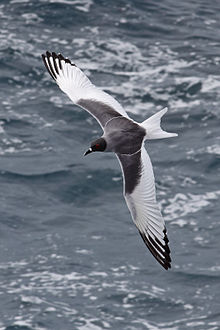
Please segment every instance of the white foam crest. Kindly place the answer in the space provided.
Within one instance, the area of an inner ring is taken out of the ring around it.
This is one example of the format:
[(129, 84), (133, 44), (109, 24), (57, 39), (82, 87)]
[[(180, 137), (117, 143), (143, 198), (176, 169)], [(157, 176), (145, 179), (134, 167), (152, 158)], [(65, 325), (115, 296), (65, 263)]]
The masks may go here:
[(31, 0), (11, 0), (10, 2), (11, 4), (20, 3), (26, 3), (30, 1)]
[(209, 240), (204, 238), (204, 237), (198, 235), (196, 236), (195, 236), (193, 240), (198, 244), (201, 246), (204, 246), (210, 243), (210, 241)]
[(164, 289), (154, 285), (152, 285), (152, 291), (157, 294), (161, 295), (161, 294), (165, 293), (165, 290)]
[(89, 275), (89, 276), (93, 276), (106, 277), (108, 276), (106, 272), (96, 271), (92, 271)]
[(92, 253), (93, 252), (86, 249), (81, 249), (77, 248), (76, 250), (76, 254), (77, 253), (85, 255), (91, 255)]
[[(187, 156), (187, 159), (194, 159), (195, 155), (204, 155), (206, 153), (216, 155), (220, 155), (220, 146), (218, 144), (214, 144), (204, 147), (195, 149), (197, 150), (191, 149), (186, 152)], [(218, 140), (218, 139), (219, 138), (215, 139)]]
[(42, 304), (43, 300), (40, 298), (35, 296), (31, 296), (21, 295), (21, 301), (24, 303), (26, 303), (39, 304), (37, 305)]
[(202, 271), (208, 271), (220, 273), (220, 265), (214, 265), (216, 266), (212, 266), (207, 268), (201, 268)]
[(201, 101), (199, 99), (197, 100), (188, 101), (184, 101), (180, 99), (174, 100), (176, 99), (173, 99), (169, 101), (169, 105), (173, 110), (178, 109), (185, 108), (190, 109), (188, 108), (193, 108), (200, 105)]
[(70, 103), (72, 104), (72, 101), (71, 101), (67, 98), (62, 96), (64, 95), (62, 94), (59, 96), (52, 96), (49, 98), (50, 102), (54, 104), (56, 107), (61, 108), (65, 105), (67, 104), (71, 104)]
[(180, 59), (173, 59), (173, 61), (167, 65), (166, 65), (163, 67), (162, 68), (167, 72), (172, 73), (179, 72), (180, 69), (183, 69), (188, 68), (196, 64), (198, 62), (194, 61), (188, 62), (184, 60)]
[(56, 43), (63, 45), (68, 45), (68, 41), (62, 38), (53, 38), (52, 37), (51, 42)]
[(204, 193), (206, 194), (190, 194), (192, 193), (184, 194), (178, 193), (172, 198), (168, 199), (169, 205), (164, 207), (163, 211), (165, 215), (165, 220), (173, 220), (182, 217), (184, 217), (189, 214), (195, 213), (206, 207), (210, 204), (212, 200), (216, 200), (219, 198), (220, 194), (220, 190), (216, 190), (218, 191), (208, 192)]
[(13, 268), (17, 269), (22, 268), (28, 265), (27, 261), (23, 260), (20, 261), (12, 262), (1, 263), (0, 265), (0, 269), (8, 269)]
[(45, 282), (51, 281), (56, 282), (70, 281), (86, 279), (88, 277), (75, 272), (74, 272), (67, 274), (61, 274), (45, 271), (40, 273), (36, 272), (32, 272), (28, 273), (22, 275), (22, 277), (31, 277), (33, 281), (40, 279), (42, 283)]
[[(146, 329), (151, 330), (158, 330), (158, 326), (153, 324), (152, 323), (152, 322), (145, 320), (147, 319), (138, 318), (134, 321), (132, 321), (132, 324), (142, 325), (146, 327)], [(173, 328), (168, 328), (171, 330), (179, 330), (175, 327), (171, 327)], [(133, 330), (137, 329), (135, 325), (134, 329), (132, 326), (131, 330)], [(164, 327), (163, 329), (165, 329)]]
[(90, 8), (93, 3), (93, 1), (91, 0), (48, 0), (41, 0), (41, 2), (58, 3), (74, 6), (76, 8), (81, 11), (88, 12), (89, 12)]
[(32, 327), (32, 323), (30, 321), (26, 320), (25, 321), (23, 320), (19, 320), (15, 321), (13, 325), (21, 327), (28, 327), (26, 328)]
[(206, 149), (206, 150), (208, 153), (213, 154), (220, 155), (220, 145), (214, 144), (215, 145), (208, 146)]
[(186, 325), (188, 327), (194, 327), (192, 328), (205, 325), (205, 323), (201, 321), (195, 321), (191, 322), (187, 322)]
[(105, 321), (106, 322), (101, 321), (101, 323), (104, 325), (101, 327), (94, 324), (94, 322), (99, 322), (100, 324), (100, 319), (93, 318), (89, 319), (86, 319), (82, 318), (83, 323), (86, 323), (82, 325), (78, 325), (77, 329), (82, 330), (103, 330), (103, 326), (106, 328), (110, 328), (110, 324), (109, 323)]
[(210, 93), (211, 91), (215, 91), (217, 90), (219, 94), (220, 83), (220, 79), (219, 76), (211, 75), (209, 75), (203, 82), (202, 88), (201, 91), (203, 93)]
[(189, 77), (175, 77), (175, 80), (177, 84), (188, 83), (188, 88), (189, 88), (194, 85), (201, 82), (201, 78), (196, 77), (192, 76), (187, 76)]
[[(160, 322), (159, 321), (158, 326), (162, 328), (160, 329), (167, 330), (172, 330), (176, 329), (178, 330), (180, 329), (179, 325), (181, 326), (183, 323), (184, 325), (188, 322), (195, 322), (195, 319), (198, 323), (198, 321), (206, 318), (206, 316), (204, 315), (201, 316), (196, 316), (198, 317), (191, 316), (184, 318), (177, 319), (173, 321), (169, 322)], [(204, 324), (204, 323), (202, 320), (201, 322)]]
[(43, 19), (39, 17), (36, 13), (31, 13), (31, 12), (29, 13), (25, 13), (21, 15), (25, 20), (25, 23), (28, 24), (35, 23), (39, 23), (43, 21)]
[[(27, 315), (25, 316), (24, 317), (19, 315), (20, 316), (15, 316), (14, 319), (15, 320), (12, 325), (12, 329), (15, 326), (16, 329), (21, 327), (22, 328), (26, 329), (41, 330), (48, 330), (44, 327), (40, 326), (33, 326), (33, 321), (32, 323), (33, 315), (29, 315), (29, 319), (28, 320)], [(4, 330), (6, 329), (5, 327)]]

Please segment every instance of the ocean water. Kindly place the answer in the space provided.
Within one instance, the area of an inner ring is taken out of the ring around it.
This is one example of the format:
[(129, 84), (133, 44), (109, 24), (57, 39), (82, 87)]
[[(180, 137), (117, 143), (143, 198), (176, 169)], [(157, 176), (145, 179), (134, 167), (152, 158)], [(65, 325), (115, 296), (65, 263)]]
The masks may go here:
[[(0, 214), (0, 330), (94, 330), (109, 329), (120, 330), (193, 329), (220, 330), (220, 219), (219, 215), (220, 181), (219, 171), (220, 155), (220, 46), (219, 42), (220, 20), (220, 1), (128, 0), (1, 0), (0, 8)], [(148, 142), (146, 146), (154, 166), (158, 201), (165, 219), (170, 241), (172, 269), (166, 272), (150, 254), (134, 226), (122, 195), (122, 178), (119, 164), (113, 154), (94, 154), (84, 158), (83, 154), (93, 140), (102, 134), (97, 122), (88, 114), (74, 105), (58, 88), (43, 66), (41, 55), (45, 50), (60, 52), (82, 68), (93, 82), (117, 98), (132, 118), (140, 122), (167, 105), (170, 110), (163, 119), (163, 126), (167, 131), (178, 132), (178, 138)]]

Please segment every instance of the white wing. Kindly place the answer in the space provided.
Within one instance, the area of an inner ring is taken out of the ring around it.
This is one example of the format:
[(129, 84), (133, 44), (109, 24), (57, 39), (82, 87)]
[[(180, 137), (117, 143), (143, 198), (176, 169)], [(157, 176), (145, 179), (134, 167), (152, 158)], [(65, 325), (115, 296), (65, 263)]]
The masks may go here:
[(114, 117), (122, 116), (129, 117), (125, 111), (119, 103), (111, 96), (95, 86), (90, 81), (82, 71), (74, 64), (68, 59), (66, 59), (60, 54), (46, 52), (46, 55), (42, 55), (43, 60), (46, 67), (51, 76), (55, 80), (62, 91), (67, 94), (72, 101), (86, 110), (95, 117), (102, 127), (104, 127), (107, 121)]
[(124, 196), (132, 216), (133, 220), (139, 231), (145, 243), (158, 262), (166, 269), (171, 268), (170, 250), (168, 244), (169, 241), (167, 237), (165, 225), (158, 205), (156, 201), (155, 184), (154, 176), (151, 162), (148, 154), (145, 148), (143, 147), (138, 153), (131, 155), (125, 155), (119, 154), (117, 155), (120, 161), (123, 172), (124, 182)]

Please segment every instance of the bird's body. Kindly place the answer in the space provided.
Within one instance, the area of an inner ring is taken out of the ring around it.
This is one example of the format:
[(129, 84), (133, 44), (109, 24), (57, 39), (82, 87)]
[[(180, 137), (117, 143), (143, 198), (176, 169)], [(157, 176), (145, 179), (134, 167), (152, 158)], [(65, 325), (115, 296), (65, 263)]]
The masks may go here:
[(142, 145), (145, 134), (145, 129), (140, 126), (136, 123), (129, 119), (122, 116), (113, 118), (107, 122), (104, 128), (104, 132), (103, 136), (107, 142), (107, 146), (106, 151), (109, 151), (121, 154), (132, 154), (140, 150)]
[(73, 102), (86, 110), (96, 118), (103, 130), (103, 135), (91, 144), (91, 146), (85, 155), (95, 151), (101, 151), (114, 152), (118, 159), (122, 169), (124, 184), (124, 196), (133, 219), (145, 243), (158, 262), (166, 269), (171, 267), (170, 249), (169, 248), (165, 225), (160, 210), (156, 201), (155, 184), (153, 171), (150, 159), (144, 145), (145, 139), (152, 139), (172, 137), (178, 135), (174, 133), (167, 133), (160, 128), (160, 121), (167, 109), (162, 110), (140, 124), (132, 120), (118, 102), (112, 97), (103, 91), (94, 86), (81, 70), (74, 64), (60, 54), (46, 52), (46, 55), (42, 55), (44, 63), (49, 73), (59, 86), (70, 98)]

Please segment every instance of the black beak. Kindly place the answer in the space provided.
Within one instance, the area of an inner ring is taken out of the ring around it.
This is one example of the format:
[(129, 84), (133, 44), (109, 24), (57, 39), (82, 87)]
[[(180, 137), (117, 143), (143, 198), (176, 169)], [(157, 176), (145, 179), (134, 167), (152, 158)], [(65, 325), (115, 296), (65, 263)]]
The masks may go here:
[(84, 157), (85, 156), (92, 152), (92, 148), (91, 147), (84, 153)]

